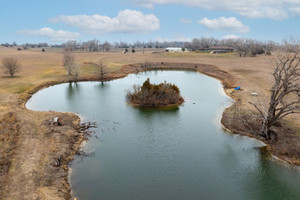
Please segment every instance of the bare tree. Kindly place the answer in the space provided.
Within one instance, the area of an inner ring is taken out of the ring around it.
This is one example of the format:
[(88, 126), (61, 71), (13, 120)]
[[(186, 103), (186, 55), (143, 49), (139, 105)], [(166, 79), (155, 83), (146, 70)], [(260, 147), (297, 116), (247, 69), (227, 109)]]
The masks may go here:
[(275, 125), (278, 121), (291, 114), (300, 113), (300, 99), (299, 95), (300, 89), (300, 56), (296, 53), (286, 53), (278, 55), (274, 63), (275, 65), (274, 71), (273, 73), (274, 83), (271, 89), (271, 94), (269, 102), (267, 106), (262, 106), (256, 103), (249, 102), (258, 110), (262, 119), (261, 135), (267, 139), (271, 139), (271, 127)]
[(270, 41), (265, 41), (262, 46), (266, 55), (271, 55), (271, 52), (274, 51), (275, 47), (276, 47), (276, 43), (274, 41), (268, 40)]
[(192, 50), (195, 51), (199, 50), (200, 46), (201, 48), (201, 43), (199, 39), (195, 38), (194, 38), (191, 43)]
[(67, 72), (69, 76), (73, 75), (74, 61), (74, 55), (71, 49), (67, 48), (64, 49), (63, 61), (63, 65), (64, 65)]
[(208, 38), (201, 38), (200, 40), (200, 44), (201, 48), (209, 48), (211, 46), (210, 41), (210, 39)]
[(107, 67), (100, 59), (99, 62), (97, 64), (97, 70), (99, 77), (99, 78), (103, 85), (103, 81), (104, 81), (106, 77), (108, 72), (107, 71)]
[(5, 73), (10, 74), (10, 75), (12, 78), (15, 74), (16, 73), (20, 70), (21, 65), (19, 64), (17, 59), (13, 58), (3, 58), (2, 61), (3, 66), (6, 71), (5, 72)]
[(94, 40), (90, 40), (86, 42), (87, 48), (90, 52), (99, 51), (99, 44), (100, 44), (99, 40), (95, 39)]
[(77, 80), (80, 74), (80, 70), (81, 68), (79, 64), (74, 64), (72, 68), (72, 75), (74, 76), (75, 80)]
[(129, 46), (126, 42), (120, 41), (119, 46), (119, 48), (129, 48)]
[(111, 47), (111, 44), (110, 43), (106, 41), (106, 42), (102, 44), (103, 50), (107, 51), (106, 52), (110, 51)]
[(295, 37), (289, 37), (285, 39), (283, 39), (282, 44), (280, 47), (280, 50), (283, 51), (291, 53), (299, 53), (300, 51), (300, 39)]
[(243, 57), (241, 56), (246, 57), (246, 55), (250, 52), (251, 40), (239, 40), (239, 42), (237, 44), (237, 49), (239, 52), (239, 56), (241, 57)]
[(62, 45), (66, 47), (65, 48), (69, 49), (73, 51), (77, 49), (78, 44), (76, 40), (70, 40), (68, 41), (64, 44)]

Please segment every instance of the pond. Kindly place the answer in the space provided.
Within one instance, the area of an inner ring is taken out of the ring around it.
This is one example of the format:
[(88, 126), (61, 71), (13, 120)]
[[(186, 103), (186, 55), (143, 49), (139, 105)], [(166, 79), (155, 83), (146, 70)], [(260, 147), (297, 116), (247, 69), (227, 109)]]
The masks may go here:
[[(92, 129), (96, 131), (83, 148), (90, 156), (86, 157), (76, 157), (71, 164), (72, 173), (70, 179), (74, 198), (91, 200), (102, 199), (106, 200), (129, 199), (157, 200), (174, 199), (182, 200), (205, 199), (237, 199), (241, 200), (262, 199), (300, 199), (300, 175), (299, 170), (284, 166), (274, 161), (260, 150), (261, 143), (253, 139), (237, 135), (233, 135), (224, 131), (219, 121), (224, 108), (231, 104), (232, 100), (226, 96), (219, 81), (201, 74), (190, 71), (152, 71), (136, 74), (132, 74), (125, 78), (105, 83), (93, 82), (70, 83), (57, 85), (41, 90), (32, 97), (27, 104), (27, 108), (34, 110), (45, 111), (51, 110), (78, 113), (84, 121), (96, 121), (98, 128)], [(165, 81), (176, 84), (180, 89), (185, 100), (184, 104), (177, 109), (139, 109), (127, 104), (125, 98), (127, 89), (132, 89), (134, 84), (142, 84), (148, 77), (152, 83), (159, 83)]]

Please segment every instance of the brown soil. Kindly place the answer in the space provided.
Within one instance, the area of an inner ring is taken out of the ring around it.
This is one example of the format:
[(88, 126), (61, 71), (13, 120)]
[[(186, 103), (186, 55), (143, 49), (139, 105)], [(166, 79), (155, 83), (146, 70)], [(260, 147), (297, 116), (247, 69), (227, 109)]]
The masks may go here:
[[(3, 174), (1, 174), (1, 199), (68, 199), (70, 191), (69, 185), (66, 179), (68, 172), (68, 164), (72, 159), (76, 152), (71, 149), (78, 149), (82, 138), (84, 137), (82, 133), (78, 133), (77, 129), (79, 121), (78, 117), (72, 114), (66, 114), (50, 112), (36, 112), (20, 110), (16, 110), (4, 116), (2, 123), (1, 131), (9, 136), (10, 141), (1, 140), (1, 145), (9, 144), (7, 150), (0, 148), (5, 151), (2, 155), (2, 160), (6, 161), (4, 168)], [(53, 126), (49, 124), (47, 119), (57, 117), (61, 117), (63, 126)], [(43, 120), (35, 120), (37, 118)], [(0, 136), (6, 136), (2, 134)]]
[[(16, 78), (10, 78), (0, 72), (0, 142), (1, 148), (0, 153), (0, 199), (70, 199), (70, 188), (67, 180), (68, 170), (68, 164), (80, 149), (80, 144), (86, 137), (86, 133), (79, 130), (80, 119), (75, 115), (70, 113), (38, 112), (27, 110), (24, 105), (34, 92), (51, 85), (71, 81), (61, 65), (62, 55), (61, 51), (25, 51), (17, 52), (16, 49), (0, 47), (0, 59), (11, 56), (18, 58), (23, 67), (21, 72)], [(257, 137), (252, 132), (255, 126), (251, 128), (235, 126), (239, 123), (231, 123), (237, 119), (247, 118), (247, 113), (253, 113), (253, 108), (246, 102), (255, 100), (249, 93), (253, 91), (257, 92), (262, 96), (268, 94), (268, 89), (272, 83), (271, 75), (272, 67), (268, 61), (269, 57), (261, 56), (254, 58), (239, 58), (236, 54), (214, 55), (191, 53), (181, 53), (167, 54), (163, 53), (153, 54), (151, 52), (131, 54), (123, 54), (119, 52), (109, 53), (89, 53), (81, 52), (76, 54), (76, 61), (82, 65), (80, 81), (96, 80), (94, 66), (88, 63), (94, 63), (100, 58), (107, 64), (110, 72), (107, 80), (125, 77), (128, 73), (136, 73), (140, 71), (156, 69), (181, 69), (198, 71), (207, 75), (217, 78), (223, 82), (226, 93), (237, 100), (236, 108), (243, 110), (242, 114), (238, 115), (230, 108), (225, 111), (221, 122), (232, 131)], [(300, 116), (291, 116), (284, 121), (282, 126), (276, 127), (279, 139), (265, 142), (270, 145), (270, 150), (276, 155), (291, 163), (300, 164), (299, 160)], [(47, 122), (55, 117), (59, 117), (63, 126), (53, 126)], [(231, 88), (242, 85), (243, 90), (235, 92)]]

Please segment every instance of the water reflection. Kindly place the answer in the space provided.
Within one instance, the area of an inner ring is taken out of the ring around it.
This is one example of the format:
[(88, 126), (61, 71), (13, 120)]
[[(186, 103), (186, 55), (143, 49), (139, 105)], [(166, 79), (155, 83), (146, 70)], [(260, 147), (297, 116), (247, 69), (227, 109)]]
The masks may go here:
[(282, 165), (275, 162), (270, 162), (271, 158), (265, 147), (261, 147), (258, 152), (260, 156), (258, 158), (258, 162), (254, 168), (245, 170), (244, 172), (246, 176), (243, 178), (244, 182), (243, 186), (248, 186), (244, 188), (245, 192), (254, 199), (262, 200), (267, 199), (280, 199), (291, 200), (300, 199), (300, 193), (299, 195), (300, 187), (300, 171)]
[(109, 88), (110, 85), (109, 82), (98, 82), (100, 83), (96, 83), (95, 86), (97, 88), (101, 90)]
[(67, 92), (66, 92), (68, 100), (70, 100), (74, 99), (75, 95), (75, 94), (80, 92), (80, 85), (76, 82), (70, 82), (69, 84), (68, 82)]
[(140, 108), (134, 107), (135, 110), (136, 108), (137, 117), (148, 120), (152, 118), (153, 117), (160, 115), (164, 115), (166, 117), (174, 115), (178, 115), (179, 111), (179, 107), (161, 108)]

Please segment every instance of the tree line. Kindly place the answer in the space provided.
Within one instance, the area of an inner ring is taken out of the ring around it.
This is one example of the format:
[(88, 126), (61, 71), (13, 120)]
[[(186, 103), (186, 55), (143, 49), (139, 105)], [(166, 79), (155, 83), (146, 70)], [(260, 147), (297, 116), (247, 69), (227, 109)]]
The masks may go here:
[(160, 48), (175, 47), (179, 47), (187, 49), (191, 51), (202, 51), (206, 49), (217, 47), (229, 47), (238, 52), (241, 57), (244, 57), (249, 55), (254, 56), (257, 54), (271, 54), (271, 52), (279, 48), (282, 44), (275, 42), (271, 40), (266, 41), (262, 41), (251, 39), (217, 39), (212, 37), (208, 38), (203, 37), (201, 38), (194, 38), (190, 42), (174, 41), (149, 41), (147, 42), (137, 41), (129, 43), (123, 41), (111, 43), (107, 41), (103, 42), (97, 39), (90, 40), (86, 41), (82, 41), (70, 40), (66, 42), (60, 44), (56, 44), (50, 45), (47, 43), (41, 43), (33, 44), (29, 43), (18, 45), (14, 42), (11, 44), (7, 43), (3, 43), (0, 45), (7, 47), (22, 46), (24, 50), (31, 48), (49, 47), (56, 48), (66, 48), (74, 50), (78, 50), (91, 52), (100, 51), (111, 51), (112, 49), (139, 48), (147, 49), (152, 48)]

